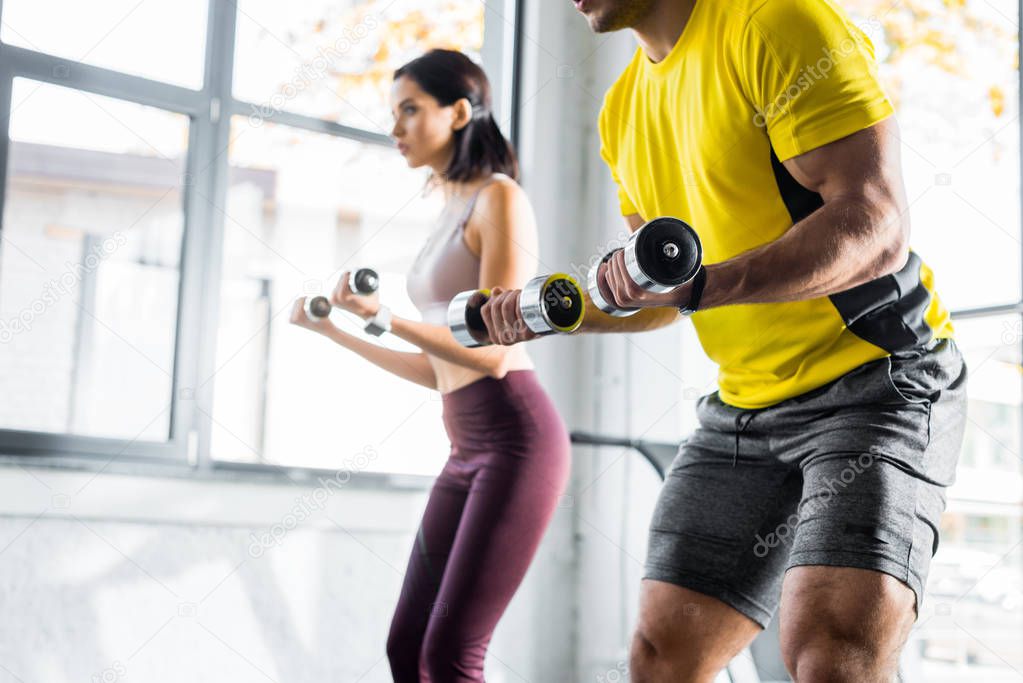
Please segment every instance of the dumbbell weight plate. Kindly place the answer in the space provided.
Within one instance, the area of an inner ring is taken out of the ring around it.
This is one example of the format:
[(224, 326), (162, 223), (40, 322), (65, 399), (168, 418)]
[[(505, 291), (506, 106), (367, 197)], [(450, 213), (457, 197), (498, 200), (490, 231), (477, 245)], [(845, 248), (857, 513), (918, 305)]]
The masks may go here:
[[(584, 311), (584, 299), (582, 290), (574, 278), (565, 273), (535, 277), (522, 288), (519, 300), (519, 309), (526, 326), (537, 335), (572, 332), (581, 325)], [(450, 302), (447, 314), (448, 325), (457, 341), (464, 346), (471, 348), (489, 345), (489, 335), (481, 315), (481, 306), (490, 295), (490, 290), (477, 290), (485, 297), (479, 306), (469, 306), (469, 302), (477, 292), (473, 289), (457, 294)]]
[(349, 283), (350, 288), (354, 293), (363, 294), (370, 294), (376, 291), (379, 286), (379, 276), (375, 270), (368, 268), (361, 268), (351, 273)]
[(535, 277), (524, 286), (520, 296), (520, 310), (526, 326), (536, 334), (569, 333), (577, 329), (582, 324), (584, 309), (584, 300), (581, 288), (575, 279), (565, 273), (557, 273), (552, 275)]
[(642, 289), (655, 293), (668, 292), (687, 282), (695, 276), (702, 262), (702, 245), (696, 231), (683, 221), (670, 217), (661, 217), (646, 223), (631, 236), (624, 248), (626, 268), (630, 276)]
[(304, 306), (307, 317), (314, 321), (319, 321), (328, 317), (331, 311), (332, 307), (328, 299), (323, 296), (314, 296), (306, 299)]
[(468, 305), (470, 299), (479, 291), (484, 297), (484, 302), (489, 298), (491, 289), (467, 290), (453, 297), (449, 305), (447, 316), (448, 325), (455, 339), (462, 345), (469, 348), (474, 348), (489, 345), (488, 333), (481, 314), (481, 307), (472, 307)]

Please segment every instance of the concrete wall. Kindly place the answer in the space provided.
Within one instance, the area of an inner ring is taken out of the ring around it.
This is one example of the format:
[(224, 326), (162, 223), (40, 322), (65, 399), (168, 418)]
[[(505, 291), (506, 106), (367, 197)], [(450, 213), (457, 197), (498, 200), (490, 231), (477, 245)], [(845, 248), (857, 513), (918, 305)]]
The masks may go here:
[[(383, 644), (421, 502), (422, 494), (365, 492), (311, 481), (289, 486), (194, 481), (36, 469), (5, 468), (0, 476), (5, 515), (0, 519), (0, 589), (7, 613), (0, 644), (0, 681), (138, 680), (142, 681), (389, 680)], [(278, 541), (259, 541), (272, 532)]]
[[(425, 491), (368, 489), (335, 480), (298, 481), (291, 485), (192, 480), (7, 467), (0, 469), (0, 590), (8, 617), (0, 628), (0, 681), (298, 681), (391, 681), (384, 649), (388, 627), (425, 499)], [(570, 564), (569, 546), (553, 542), (560, 530), (571, 528), (570, 510), (560, 511), (547, 541), (494, 639), (485, 674), (493, 682), (571, 680), (553, 669), (570, 654), (553, 632), (557, 616), (568, 576), (558, 577), (558, 565)]]

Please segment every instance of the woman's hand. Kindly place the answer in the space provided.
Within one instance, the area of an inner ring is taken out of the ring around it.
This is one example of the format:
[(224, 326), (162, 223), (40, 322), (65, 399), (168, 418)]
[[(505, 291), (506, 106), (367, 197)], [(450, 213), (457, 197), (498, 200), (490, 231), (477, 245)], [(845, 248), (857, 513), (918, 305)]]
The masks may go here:
[(345, 271), (341, 275), (330, 297), (331, 304), (365, 319), (373, 317), (380, 307), (378, 291), (368, 295), (353, 292), (349, 285), (350, 276), (349, 271)]
[[(493, 287), (489, 299), (481, 307), (481, 315), (486, 326), (492, 343), (507, 346), (537, 338), (537, 334), (528, 328), (523, 318), (519, 304), (521, 293), (520, 289), (505, 290), (500, 287)], [(474, 301), (470, 298), (470, 305)]]
[(305, 310), (306, 297), (300, 297), (295, 302), (289, 320), (290, 323), (322, 334), (326, 334), (330, 332), (339, 329), (326, 317), (319, 320), (314, 320), (308, 317)]

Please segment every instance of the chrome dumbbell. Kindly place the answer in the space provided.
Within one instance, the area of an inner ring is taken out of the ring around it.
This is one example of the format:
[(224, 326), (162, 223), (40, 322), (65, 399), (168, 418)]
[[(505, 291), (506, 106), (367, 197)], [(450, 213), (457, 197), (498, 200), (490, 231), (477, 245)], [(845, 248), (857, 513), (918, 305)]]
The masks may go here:
[[(702, 245), (696, 231), (686, 223), (676, 218), (662, 217), (647, 222), (633, 233), (623, 248), (626, 268), (631, 279), (644, 290), (655, 293), (668, 292), (686, 283), (696, 275), (702, 263)], [(604, 256), (602, 260), (590, 269), (587, 280), (587, 290), (595, 306), (603, 312), (616, 317), (632, 316), (639, 308), (617, 308), (600, 289), (602, 282), (597, 279), (600, 265), (607, 262), (619, 250), (615, 249)]]
[[(567, 274), (559, 273), (532, 278), (520, 291), (519, 309), (526, 326), (537, 335), (573, 332), (581, 325), (584, 313), (584, 298), (582, 290), (576, 280)], [(451, 300), (448, 310), (448, 323), (453, 335), (465, 347), (477, 347), (489, 345), (488, 332), (482, 317), (481, 308), (491, 294), (489, 289), (469, 290), (460, 293)], [(469, 302), (478, 292), (480, 296), (478, 301)]]
[[(353, 293), (364, 295), (370, 295), (379, 288), (379, 276), (375, 270), (368, 268), (361, 268), (351, 273), (349, 277), (349, 286)], [(329, 298), (324, 296), (307, 297), (304, 308), (306, 315), (312, 320), (317, 321), (328, 317), (332, 308)]]

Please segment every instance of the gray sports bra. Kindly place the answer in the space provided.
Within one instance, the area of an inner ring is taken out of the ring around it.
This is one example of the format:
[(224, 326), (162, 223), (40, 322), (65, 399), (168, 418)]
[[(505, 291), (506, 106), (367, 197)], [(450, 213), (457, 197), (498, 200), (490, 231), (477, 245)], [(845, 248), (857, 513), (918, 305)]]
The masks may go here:
[(480, 191), (496, 180), (493, 176), (470, 196), (458, 220), (452, 224), (440, 223), (430, 235), (407, 274), (407, 292), (411, 300), (421, 313), (424, 322), (439, 325), (447, 325), (447, 310), (450, 300), (458, 293), (479, 287), (480, 262), (478, 257), (470, 251), (463, 238), (465, 224), (471, 215)]

